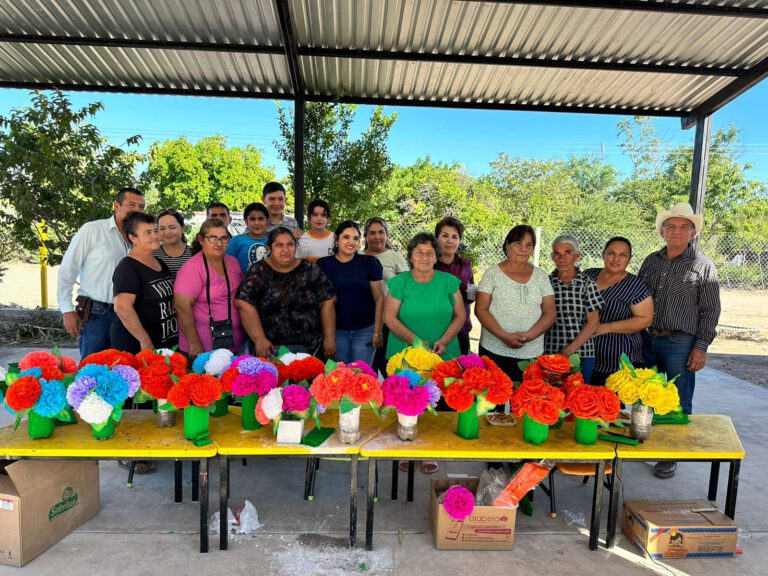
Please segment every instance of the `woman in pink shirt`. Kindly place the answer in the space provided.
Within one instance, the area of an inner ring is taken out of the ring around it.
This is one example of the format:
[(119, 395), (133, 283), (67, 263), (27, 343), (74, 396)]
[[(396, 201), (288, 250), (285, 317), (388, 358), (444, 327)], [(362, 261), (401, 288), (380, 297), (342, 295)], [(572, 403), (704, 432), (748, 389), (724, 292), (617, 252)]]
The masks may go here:
[(180, 269), (177, 275), (174, 288), (174, 299), (179, 325), (179, 348), (191, 357), (216, 348), (225, 347), (238, 354), (245, 339), (238, 312), (233, 302), (243, 276), (237, 258), (224, 254), (231, 237), (224, 223), (217, 219), (207, 219), (202, 225), (192, 245), (192, 256)]

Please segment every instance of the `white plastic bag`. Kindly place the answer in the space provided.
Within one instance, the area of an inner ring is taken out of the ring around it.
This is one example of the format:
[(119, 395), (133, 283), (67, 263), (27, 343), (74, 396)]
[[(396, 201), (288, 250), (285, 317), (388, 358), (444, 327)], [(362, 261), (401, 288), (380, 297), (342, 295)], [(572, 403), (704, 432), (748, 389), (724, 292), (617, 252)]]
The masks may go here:
[(235, 532), (239, 534), (249, 534), (263, 526), (259, 522), (258, 513), (256, 509), (249, 500), (245, 500), (244, 506), (240, 514), (239, 524), (235, 526)]
[[(211, 517), (209, 521), (208, 529), (210, 534), (219, 534), (220, 516), (220, 512), (216, 511)], [(227, 510), (228, 526), (230, 528), (236, 524), (236, 520), (232, 511), (229, 507)]]

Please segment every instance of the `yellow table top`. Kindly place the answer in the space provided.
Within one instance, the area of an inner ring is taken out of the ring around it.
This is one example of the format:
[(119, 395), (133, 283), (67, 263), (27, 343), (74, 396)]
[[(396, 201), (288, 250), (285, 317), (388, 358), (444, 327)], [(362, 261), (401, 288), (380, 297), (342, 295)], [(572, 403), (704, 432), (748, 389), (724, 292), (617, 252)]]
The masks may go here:
[(708, 460), (727, 459), (744, 459), (745, 452), (730, 417), (721, 415), (690, 415), (691, 423), (687, 425), (654, 425), (650, 437), (635, 447), (617, 443), (617, 454), (620, 458), (629, 460), (678, 459)]
[(551, 429), (548, 440), (538, 447), (522, 440), (522, 421), (512, 427), (492, 426), (481, 417), (479, 438), (475, 440), (465, 440), (456, 435), (457, 413), (444, 412), (437, 415), (425, 414), (419, 417), (417, 437), (412, 441), (402, 441), (397, 438), (395, 422), (363, 446), (360, 454), (365, 457), (405, 459), (504, 460), (532, 459), (585, 460), (612, 460), (615, 455), (614, 444), (598, 440), (597, 445), (589, 446), (577, 444), (574, 439), (574, 422), (566, 422), (560, 429)]
[[(361, 439), (355, 444), (342, 444), (334, 432), (323, 444), (315, 448), (299, 444), (277, 444), (271, 424), (254, 431), (242, 430), (239, 407), (230, 407), (230, 413), (225, 417), (211, 418), (211, 437), (218, 448), (219, 454), (234, 456), (267, 456), (306, 455), (314, 456), (329, 455), (348, 455), (359, 454), (361, 446), (394, 421), (394, 413), (381, 418), (377, 417), (371, 410), (362, 408), (360, 418)], [(331, 410), (321, 416), (321, 423), (326, 426), (338, 429), (338, 411)], [(315, 427), (314, 420), (310, 419), (305, 422), (305, 434)]]
[(183, 421), (181, 412), (177, 412), (176, 425), (171, 428), (157, 428), (155, 414), (148, 410), (130, 410), (123, 413), (121, 420), (115, 427), (115, 436), (108, 440), (98, 440), (92, 437), (90, 426), (82, 422), (77, 424), (57, 427), (50, 438), (34, 440), (28, 436), (26, 419), (14, 433), (12, 425), (0, 428), (0, 457), (109, 458), (163, 458), (161, 459), (211, 457), (216, 455), (216, 448), (214, 444), (202, 447), (197, 447), (183, 436)]

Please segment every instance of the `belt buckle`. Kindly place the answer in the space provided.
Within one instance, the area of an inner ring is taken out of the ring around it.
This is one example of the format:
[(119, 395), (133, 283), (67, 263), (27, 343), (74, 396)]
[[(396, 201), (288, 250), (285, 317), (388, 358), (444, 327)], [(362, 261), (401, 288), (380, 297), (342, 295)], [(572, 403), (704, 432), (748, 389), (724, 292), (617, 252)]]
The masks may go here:
[(659, 330), (649, 327), (647, 330), (649, 334), (653, 337), (658, 337), (658, 336), (660, 332)]

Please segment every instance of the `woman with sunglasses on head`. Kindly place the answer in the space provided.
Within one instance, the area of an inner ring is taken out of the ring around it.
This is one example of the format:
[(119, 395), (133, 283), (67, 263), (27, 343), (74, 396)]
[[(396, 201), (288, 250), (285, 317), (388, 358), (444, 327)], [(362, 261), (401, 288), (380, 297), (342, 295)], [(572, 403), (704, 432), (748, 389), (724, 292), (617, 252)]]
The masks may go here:
[(166, 264), (174, 277), (174, 279), (180, 268), (192, 255), (190, 246), (186, 243), (186, 239), (184, 235), (184, 219), (180, 212), (174, 209), (164, 209), (158, 214), (157, 219), (159, 233), (162, 243), (159, 249), (155, 251), (153, 255), (159, 260)]
[(357, 223), (348, 219), (337, 226), (334, 234), (336, 239), (332, 255), (317, 260), (317, 266), (323, 270), (333, 284), (337, 295), (335, 307), (336, 315), (336, 360), (345, 363), (360, 360), (369, 364), (373, 361), (374, 351), (382, 346), (383, 336), (382, 332), (384, 296), (382, 284), (382, 265), (375, 257), (358, 253), (360, 246), (360, 230)]
[(174, 288), (174, 300), (179, 320), (180, 331), (179, 348), (191, 357), (218, 348), (225, 348), (235, 353), (239, 352), (245, 339), (238, 311), (234, 304), (234, 299), (243, 275), (237, 260), (225, 252), (231, 238), (224, 222), (218, 219), (209, 219), (204, 221), (192, 244), (192, 257), (179, 269)]

